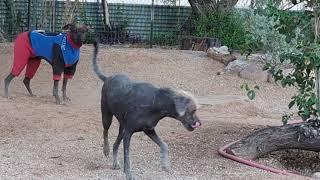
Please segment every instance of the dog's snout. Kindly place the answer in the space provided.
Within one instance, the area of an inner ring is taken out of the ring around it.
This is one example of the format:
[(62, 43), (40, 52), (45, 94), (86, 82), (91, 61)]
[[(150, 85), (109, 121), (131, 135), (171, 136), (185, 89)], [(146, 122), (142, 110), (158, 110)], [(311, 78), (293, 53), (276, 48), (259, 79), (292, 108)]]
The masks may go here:
[(195, 128), (193, 129), (200, 127), (202, 125), (200, 121), (196, 121), (192, 126), (192, 128)]

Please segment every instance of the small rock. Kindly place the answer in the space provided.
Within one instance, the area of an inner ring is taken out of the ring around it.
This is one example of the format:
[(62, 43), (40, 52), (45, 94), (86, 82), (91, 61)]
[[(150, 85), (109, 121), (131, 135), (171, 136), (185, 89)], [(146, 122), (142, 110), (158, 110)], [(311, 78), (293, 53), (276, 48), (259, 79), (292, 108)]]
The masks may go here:
[(220, 47), (213, 47), (209, 49), (213, 49), (216, 53), (224, 55), (227, 55), (231, 53), (228, 51), (228, 47), (226, 46), (222, 46)]
[(225, 46), (223, 46), (219, 48), (213, 47), (214, 48), (209, 48), (207, 51), (207, 55), (213, 59), (222, 63), (225, 65), (227, 65), (231, 62), (237, 59), (236, 58), (233, 54), (232, 56), (228, 50), (227, 52), (227, 47)]
[(283, 69), (283, 72), (282, 72), (284, 76), (288, 76), (289, 74), (294, 72), (294, 69), (292, 68), (288, 68), (290, 69)]
[(311, 177), (316, 179), (320, 179), (320, 172), (315, 172)]
[(242, 78), (255, 81), (261, 81), (268, 82), (268, 73), (267, 71), (263, 71), (262, 68), (253, 63), (251, 63), (240, 72), (239, 75)]

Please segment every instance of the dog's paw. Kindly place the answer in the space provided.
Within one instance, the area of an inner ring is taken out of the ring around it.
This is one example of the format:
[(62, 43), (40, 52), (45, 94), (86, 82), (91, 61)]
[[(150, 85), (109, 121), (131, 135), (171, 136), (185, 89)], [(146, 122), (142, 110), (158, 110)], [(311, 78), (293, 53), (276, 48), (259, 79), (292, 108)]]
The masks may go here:
[(162, 166), (162, 168), (161, 166), (162, 170), (170, 174), (173, 173), (172, 168), (171, 170), (170, 166)]
[(105, 148), (104, 147), (103, 152), (106, 158), (107, 157), (108, 159), (109, 155), (109, 149), (107, 148)]
[(113, 170), (118, 170), (122, 168), (120, 166), (117, 162), (116, 164), (113, 164), (112, 167)]
[(56, 105), (65, 105), (65, 103), (59, 99), (56, 99), (56, 103), (55, 101)]
[(72, 100), (68, 97), (66, 96), (63, 96), (63, 101), (69, 102), (70, 101)]
[(4, 95), (3, 97), (9, 100), (12, 100), (13, 98), (7, 95)]
[(134, 179), (131, 175), (131, 177), (126, 177), (126, 180), (135, 180), (135, 177)]
[(67, 106), (67, 103), (63, 101), (61, 101), (59, 105), (63, 106)]

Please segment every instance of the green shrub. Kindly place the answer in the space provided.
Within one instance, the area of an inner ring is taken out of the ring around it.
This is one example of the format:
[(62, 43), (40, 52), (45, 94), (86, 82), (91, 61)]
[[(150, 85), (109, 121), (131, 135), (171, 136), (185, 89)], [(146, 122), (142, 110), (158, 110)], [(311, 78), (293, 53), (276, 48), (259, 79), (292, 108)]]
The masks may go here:
[(279, 21), (279, 24), (274, 28), (278, 29), (279, 33), (286, 35), (288, 39), (296, 37), (295, 36), (295, 30), (298, 28), (302, 30), (305, 37), (307, 41), (313, 41), (314, 37), (313, 26), (312, 27), (313, 19), (312, 21), (313, 16), (312, 12), (306, 11), (292, 11), (280, 10), (269, 3), (264, 14), (268, 17), (273, 17), (274, 19)]
[(211, 37), (218, 38), (222, 41), (224, 45), (226, 45), (231, 48), (236, 49), (241, 49), (248, 41), (246, 38), (246, 30), (242, 20), (238, 17), (236, 12), (215, 12), (205, 16), (199, 17), (199, 18), (195, 20), (195, 22), (196, 30), (195, 35), (201, 37)]
[(153, 43), (160, 45), (165, 45), (170, 46), (177, 45), (178, 43), (178, 37), (176, 33), (177, 32), (169, 31), (167, 32), (155, 33), (153, 37)]

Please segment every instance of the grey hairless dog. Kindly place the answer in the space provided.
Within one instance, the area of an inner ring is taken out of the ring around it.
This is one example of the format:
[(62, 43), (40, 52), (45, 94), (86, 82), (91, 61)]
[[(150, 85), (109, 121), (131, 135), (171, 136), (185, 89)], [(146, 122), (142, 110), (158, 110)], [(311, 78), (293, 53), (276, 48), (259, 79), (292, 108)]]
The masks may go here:
[(120, 169), (117, 156), (120, 143), (123, 138), (124, 152), (124, 170), (127, 179), (133, 179), (131, 172), (129, 153), (130, 140), (133, 133), (142, 131), (154, 142), (160, 147), (161, 167), (165, 170), (169, 170), (168, 147), (156, 133), (155, 128), (158, 122), (165, 117), (171, 117), (181, 122), (187, 130), (192, 131), (202, 125), (196, 113), (198, 106), (192, 95), (183, 91), (177, 91), (167, 88), (158, 88), (148, 83), (134, 82), (124, 75), (119, 74), (107, 77), (100, 69), (96, 63), (99, 45), (98, 43), (94, 43), (95, 49), (93, 59), (93, 70), (104, 83), (102, 88), (101, 97), (101, 106), (104, 143), (104, 152), (105, 156), (109, 156), (108, 130), (112, 122), (113, 115), (117, 118), (120, 124), (118, 136), (113, 146), (113, 169)]
[(26, 67), (26, 73), (23, 82), (30, 95), (33, 96), (33, 93), (30, 87), (30, 81), (36, 73), (42, 59), (44, 59), (52, 65), (54, 85), (53, 86), (53, 95), (58, 105), (61, 101), (58, 92), (58, 87), (62, 72), (64, 74), (62, 91), (63, 93), (63, 100), (71, 100), (67, 97), (66, 88), (68, 80), (72, 78), (76, 70), (76, 67), (80, 57), (80, 48), (85, 39), (86, 33), (89, 31), (86, 25), (80, 25), (74, 24), (68, 24), (63, 27), (64, 30), (70, 30), (66, 33), (61, 33), (53, 35), (45, 34), (35, 30), (19, 34), (16, 39), (14, 45), (14, 59), (11, 72), (5, 79), (5, 97), (8, 97), (9, 87), (10, 83), (14, 77), (19, 76), (23, 69)]

